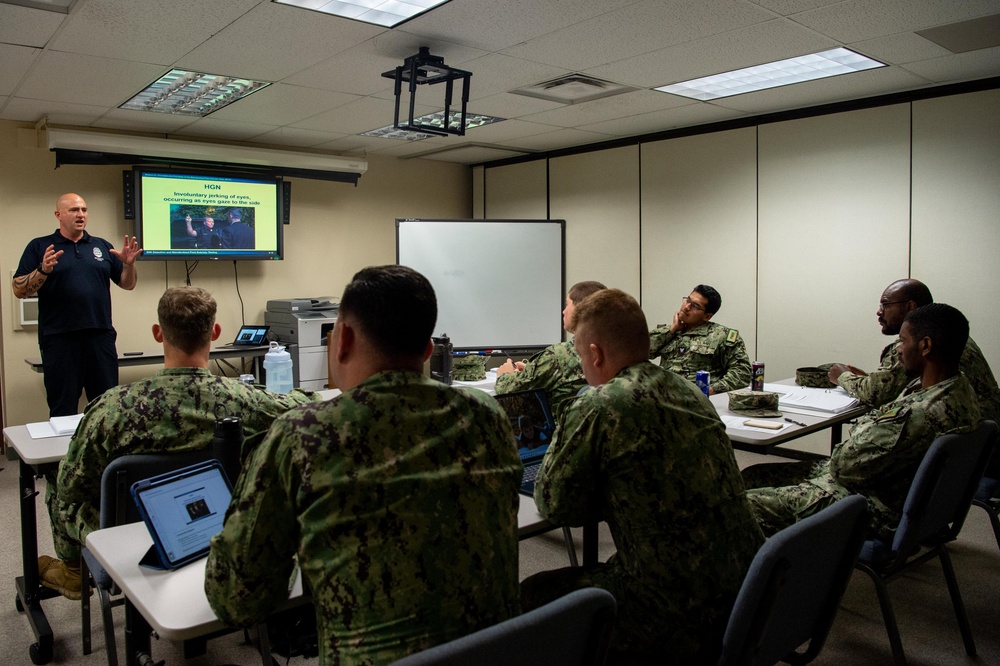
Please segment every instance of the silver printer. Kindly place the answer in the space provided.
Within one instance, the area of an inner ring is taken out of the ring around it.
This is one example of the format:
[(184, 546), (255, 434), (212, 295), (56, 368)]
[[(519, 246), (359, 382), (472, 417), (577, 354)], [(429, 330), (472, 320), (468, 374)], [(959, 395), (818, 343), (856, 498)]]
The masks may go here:
[(265, 322), (280, 341), (289, 344), (288, 351), (293, 359), (293, 386), (308, 390), (320, 390), (328, 387), (327, 334), (334, 328), (339, 306), (328, 297), (313, 298), (296, 298), (268, 300), (265, 314)]

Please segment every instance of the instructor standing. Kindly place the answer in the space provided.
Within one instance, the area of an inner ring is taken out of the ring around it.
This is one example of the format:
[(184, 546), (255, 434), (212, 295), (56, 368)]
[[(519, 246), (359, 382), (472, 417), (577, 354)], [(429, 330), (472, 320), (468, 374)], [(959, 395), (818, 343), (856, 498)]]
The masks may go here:
[(58, 198), (55, 213), (60, 226), (53, 234), (32, 240), (25, 249), (13, 280), (13, 293), (18, 298), (39, 297), (39, 343), (42, 359), (44, 381), (50, 417), (78, 414), (81, 390), (90, 401), (118, 383), (116, 336), (111, 317), (110, 280), (127, 290), (132, 290), (138, 282), (134, 262), (141, 251), (135, 238), (125, 237), (122, 250), (115, 250), (109, 242), (85, 232), (88, 215), (87, 204), (78, 194), (68, 193)]

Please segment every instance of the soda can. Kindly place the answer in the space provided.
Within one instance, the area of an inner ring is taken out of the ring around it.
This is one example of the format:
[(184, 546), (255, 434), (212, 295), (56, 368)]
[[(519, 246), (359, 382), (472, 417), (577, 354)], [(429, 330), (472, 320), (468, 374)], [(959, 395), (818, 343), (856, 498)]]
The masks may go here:
[(696, 374), (695, 382), (699, 389), (708, 397), (710, 390), (710, 375), (709, 371), (699, 370)]
[(751, 389), (754, 391), (763, 391), (764, 377), (764, 372), (765, 364), (762, 362), (754, 362), (752, 365), (752, 380)]
[(239, 377), (239, 381), (246, 384), (251, 384), (251, 385), (255, 383), (255, 376), (252, 374), (241, 374)]

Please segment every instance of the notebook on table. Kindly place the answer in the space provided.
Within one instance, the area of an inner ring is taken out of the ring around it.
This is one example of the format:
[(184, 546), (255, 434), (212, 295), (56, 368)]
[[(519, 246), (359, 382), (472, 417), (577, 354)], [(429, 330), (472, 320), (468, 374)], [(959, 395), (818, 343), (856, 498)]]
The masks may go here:
[(494, 396), (507, 415), (519, 446), (518, 451), (524, 467), (520, 493), (533, 496), (535, 478), (540, 467), (544, 456), (555, 430), (555, 424), (545, 391), (539, 390), (508, 393)]
[(232, 488), (219, 461), (211, 460), (133, 483), (131, 492), (153, 541), (153, 546), (139, 564), (160, 569), (176, 569), (208, 555), (211, 537), (222, 530), (225, 514), (230, 502)]

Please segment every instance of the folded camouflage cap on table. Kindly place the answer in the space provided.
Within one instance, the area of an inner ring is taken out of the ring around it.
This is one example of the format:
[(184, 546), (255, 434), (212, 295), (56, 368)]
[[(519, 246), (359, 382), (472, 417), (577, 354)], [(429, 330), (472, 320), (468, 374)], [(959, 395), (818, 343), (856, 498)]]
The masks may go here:
[(452, 368), (452, 379), (458, 381), (479, 381), (486, 379), (486, 369), (485, 369), (487, 357), (475, 354), (454, 357)]
[(818, 388), (831, 388), (837, 386), (829, 378), (828, 373), (833, 365), (831, 362), (813, 367), (802, 367), (797, 369), (795, 377), (796, 384), (803, 387)]
[(734, 413), (747, 416), (758, 417), (779, 417), (783, 414), (778, 410), (779, 402), (779, 393), (767, 391), (753, 391), (749, 389), (738, 389), (729, 392), (729, 410)]

